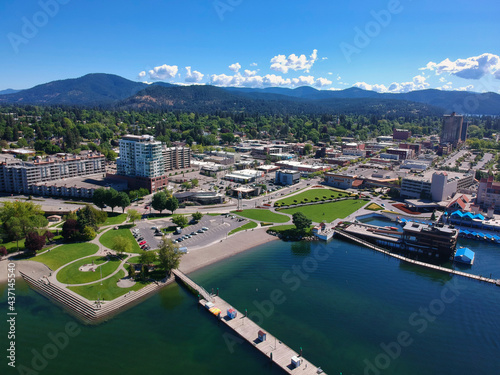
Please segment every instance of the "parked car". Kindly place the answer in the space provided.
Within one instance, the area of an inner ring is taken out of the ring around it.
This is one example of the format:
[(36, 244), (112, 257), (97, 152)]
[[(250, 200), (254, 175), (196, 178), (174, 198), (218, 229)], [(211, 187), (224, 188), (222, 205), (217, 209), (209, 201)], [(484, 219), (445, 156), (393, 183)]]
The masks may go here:
[(138, 238), (137, 239), (138, 243), (139, 242), (144, 240), (144, 237), (140, 237)]
[(146, 244), (142, 245), (141, 248), (143, 250), (147, 250), (145, 249), (149, 246)]
[(204, 233), (205, 232), (201, 229), (200, 229), (196, 232), (200, 233)]
[(148, 242), (144, 240), (145, 241), (141, 241), (139, 244), (140, 246), (141, 244), (141, 246), (146, 244)]
[(157, 231), (157, 233), (156, 231), (154, 235), (157, 236), (163, 236), (163, 233), (161, 231)]
[(189, 234), (192, 236), (197, 235), (197, 232), (194, 231)]
[(151, 227), (152, 230), (156, 230), (159, 229), (155, 226)]
[(204, 228), (200, 228), (204, 231), (208, 231), (210, 229), (206, 227), (202, 227)]

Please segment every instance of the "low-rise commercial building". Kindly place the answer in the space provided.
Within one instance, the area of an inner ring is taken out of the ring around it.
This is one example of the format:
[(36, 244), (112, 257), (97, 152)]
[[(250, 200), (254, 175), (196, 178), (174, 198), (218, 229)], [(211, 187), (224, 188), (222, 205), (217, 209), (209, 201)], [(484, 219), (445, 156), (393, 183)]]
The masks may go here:
[(300, 180), (301, 173), (299, 171), (293, 170), (288, 170), (284, 169), (286, 170), (280, 170), (276, 171), (275, 178), (275, 183), (281, 185), (292, 185), (299, 182)]
[(342, 189), (356, 188), (360, 186), (363, 182), (363, 180), (359, 179), (357, 175), (350, 174), (344, 173), (338, 173), (327, 172), (325, 175), (324, 183), (329, 186), (330, 186)]
[(491, 176), (486, 179), (481, 179), (478, 189), (477, 194), (476, 203), (485, 211), (492, 207), (495, 212), (500, 212), (500, 182), (495, 182), (493, 176)]
[(451, 198), (456, 192), (468, 187), (473, 184), (474, 180), (473, 174), (465, 174), (449, 172), (441, 172), (429, 171), (427, 173), (413, 176), (409, 176), (402, 179), (401, 188), (401, 197), (406, 198), (426, 198), (438, 202)]

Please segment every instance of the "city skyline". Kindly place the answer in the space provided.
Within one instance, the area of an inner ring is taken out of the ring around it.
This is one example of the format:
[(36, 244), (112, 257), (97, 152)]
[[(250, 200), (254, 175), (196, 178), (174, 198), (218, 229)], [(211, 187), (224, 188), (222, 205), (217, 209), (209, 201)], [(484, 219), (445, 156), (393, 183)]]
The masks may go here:
[(494, 17), (500, 5), (491, 1), (474, 4), (462, 1), (436, 3), (428, 1), (363, 1), (352, 4), (334, 4), (324, 1), (306, 5), (299, 1), (266, 3), (259, 1), (225, 0), (205, 2), (132, 2), (120, 7), (95, 1), (42, 0), (28, 3), (6, 2), (0, 5), (0, 12), (9, 15), (0, 27), (0, 33), (4, 36), (0, 51), (5, 58), (0, 61), (0, 68), (4, 74), (0, 80), (0, 89), (24, 89), (55, 80), (77, 77), (98, 72), (117, 74), (131, 80), (146, 82), (163, 81), (178, 84), (209, 84), (217, 86), (256, 87), (288, 87), (311, 86), (319, 89), (334, 90), (356, 87), (381, 92), (403, 92), (431, 88), (446, 90), (460, 90), (500, 92), (500, 56), (494, 36), (500, 28)]

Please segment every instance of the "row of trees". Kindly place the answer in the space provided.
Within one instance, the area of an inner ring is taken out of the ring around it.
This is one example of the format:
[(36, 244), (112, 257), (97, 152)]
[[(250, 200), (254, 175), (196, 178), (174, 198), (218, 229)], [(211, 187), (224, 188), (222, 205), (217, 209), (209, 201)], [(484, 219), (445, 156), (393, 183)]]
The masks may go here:
[(155, 210), (160, 211), (160, 215), (163, 210), (169, 210), (173, 214), (178, 207), (179, 207), (179, 203), (177, 199), (167, 192), (162, 191), (154, 194), (153, 196), (151, 205)]
[(131, 202), (128, 194), (124, 192), (119, 192), (112, 188), (108, 189), (100, 188), (95, 190), (92, 200), (94, 204), (102, 210), (109, 205), (113, 213), (115, 207), (121, 207), (124, 213), (126, 208), (129, 206)]

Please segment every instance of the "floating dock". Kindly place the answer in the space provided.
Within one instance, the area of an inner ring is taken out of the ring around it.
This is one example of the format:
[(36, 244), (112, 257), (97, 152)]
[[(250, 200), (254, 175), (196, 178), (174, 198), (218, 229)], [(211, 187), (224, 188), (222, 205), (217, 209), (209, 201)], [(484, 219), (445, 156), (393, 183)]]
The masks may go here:
[[(199, 304), (205, 308), (208, 302), (213, 309), (219, 309), (221, 312), (217, 318), (231, 330), (258, 350), (284, 371), (289, 374), (301, 374), (305, 375), (324, 374), (323, 370), (310, 362), (273, 335), (263, 329), (253, 321), (237, 310), (220, 297), (212, 295), (208, 295), (208, 298), (204, 298), (208, 293), (202, 287), (198, 285), (187, 276), (178, 270), (174, 270), (173, 272), (177, 280), (199, 293), (200, 297)], [(236, 313), (236, 317), (232, 319), (227, 315), (227, 311), (231, 309)], [(259, 333), (265, 333), (263, 341), (259, 337)], [(295, 361), (296, 365), (292, 365), (292, 357)], [(206, 314), (211, 314), (208, 310)]]

